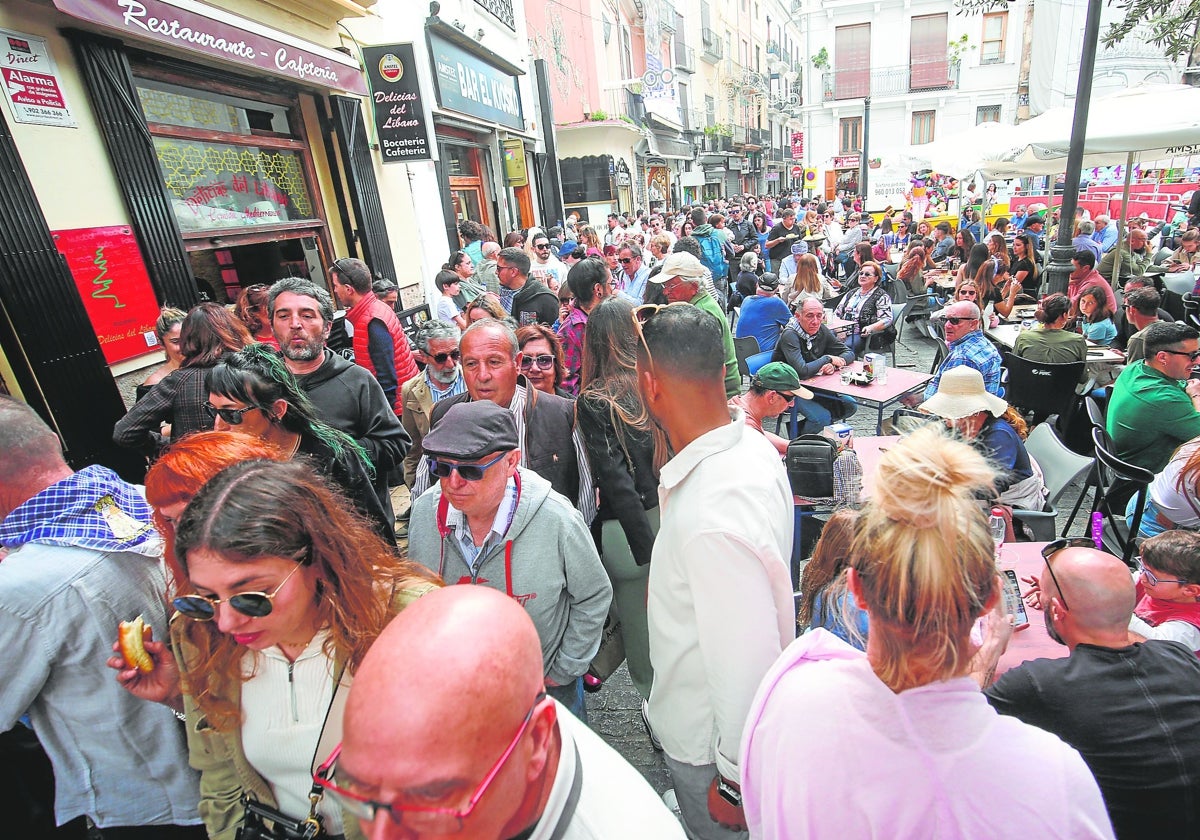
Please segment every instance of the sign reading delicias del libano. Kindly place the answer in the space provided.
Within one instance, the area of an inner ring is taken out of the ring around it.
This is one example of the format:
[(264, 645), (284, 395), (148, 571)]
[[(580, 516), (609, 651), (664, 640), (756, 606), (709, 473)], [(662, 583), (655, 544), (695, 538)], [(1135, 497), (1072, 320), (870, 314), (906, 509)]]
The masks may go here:
[(431, 160), (432, 155), (412, 43), (362, 47), (362, 51), (372, 95), (374, 117), (383, 163)]

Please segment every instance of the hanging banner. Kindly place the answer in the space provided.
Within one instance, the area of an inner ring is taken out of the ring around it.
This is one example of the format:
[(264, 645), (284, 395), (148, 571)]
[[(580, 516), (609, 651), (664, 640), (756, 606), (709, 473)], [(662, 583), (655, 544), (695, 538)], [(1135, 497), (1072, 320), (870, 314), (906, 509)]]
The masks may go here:
[(383, 163), (432, 160), (432, 152), (412, 43), (362, 47), (362, 53), (371, 92), (375, 123)]
[(145, 354), (160, 348), (153, 328), (160, 311), (137, 242), (130, 228), (125, 225), (52, 231), (56, 246), (67, 262), (107, 362), (111, 364)]
[(792, 160), (802, 160), (804, 156), (804, 135), (802, 131), (799, 131), (791, 133)]
[(5, 95), (11, 107), (14, 120), (21, 123), (70, 127), (76, 127), (76, 122), (68, 107), (60, 85), (57, 69), (44, 39), (0, 28), (0, 44), (3, 48), (0, 70)]

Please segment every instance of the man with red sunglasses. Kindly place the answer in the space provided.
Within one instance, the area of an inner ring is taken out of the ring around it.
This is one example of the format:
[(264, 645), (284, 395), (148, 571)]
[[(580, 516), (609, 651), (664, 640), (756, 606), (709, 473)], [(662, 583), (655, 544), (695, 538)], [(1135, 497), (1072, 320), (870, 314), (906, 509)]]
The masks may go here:
[(378, 637), (357, 672), (347, 700), (343, 744), (318, 772), (319, 785), (358, 819), (363, 833), (368, 837), (411, 840), (453, 836), (476, 840), (602, 838), (634, 840), (684, 840), (683, 828), (640, 774), (598, 736), (543, 692), (538, 633), (526, 614), (510, 600), (480, 587), (450, 587), (427, 594), (405, 609)]
[(488, 400), (477, 400), (452, 405), (423, 439), (427, 465), (437, 484), (413, 503), (410, 521), (409, 556), (450, 583), (485, 585), (503, 592), (523, 605), (539, 631), (544, 665), (544, 689), (584, 720), (582, 677), (598, 650), (613, 591), (587, 526), (568, 500), (535, 472), (520, 466), (519, 438), (513, 413)]

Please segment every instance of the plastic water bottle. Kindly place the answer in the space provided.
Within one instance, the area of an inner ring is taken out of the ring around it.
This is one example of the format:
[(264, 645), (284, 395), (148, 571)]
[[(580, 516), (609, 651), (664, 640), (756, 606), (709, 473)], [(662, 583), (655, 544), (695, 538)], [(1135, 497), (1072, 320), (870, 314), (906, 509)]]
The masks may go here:
[(1000, 560), (1000, 553), (1005, 539), (1006, 531), (1006, 523), (1004, 518), (1002, 509), (998, 507), (993, 507), (989, 517), (989, 525), (995, 546), (995, 559), (998, 564)]

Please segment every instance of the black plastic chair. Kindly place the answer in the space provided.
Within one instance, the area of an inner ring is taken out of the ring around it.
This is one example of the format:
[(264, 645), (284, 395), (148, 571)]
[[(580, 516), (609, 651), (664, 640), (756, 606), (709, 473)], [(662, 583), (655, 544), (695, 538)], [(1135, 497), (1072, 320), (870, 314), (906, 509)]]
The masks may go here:
[[(1062, 532), (1062, 536), (1066, 537), (1077, 514), (1082, 508), (1083, 503), (1089, 492), (1094, 492), (1093, 510), (1095, 510), (1101, 490), (1099, 466), (1094, 464), (1090, 472)], [(1098, 433), (1106, 448), (1111, 449), (1111, 442), (1108, 437), (1105, 426), (1106, 420), (1104, 410), (1090, 394), (1084, 397), (1084, 403), (1091, 429), (1091, 439)]]
[[(1118, 554), (1126, 564), (1130, 563), (1136, 544), (1136, 539), (1147, 501), (1149, 484), (1155, 477), (1150, 470), (1128, 463), (1109, 451), (1104, 437), (1099, 430), (1093, 429), (1093, 439), (1096, 449), (1096, 462), (1099, 479), (1099, 491), (1093, 506), (1093, 513), (1099, 511), (1104, 517), (1103, 541), (1106, 548), (1114, 554)], [(1124, 519), (1127, 503), (1131, 496), (1136, 499), (1131, 519), (1127, 523)]]
[(747, 363), (748, 358), (759, 353), (760, 349), (757, 339), (753, 336), (748, 336), (740, 338), (733, 338), (738, 369), (742, 378), (749, 377), (751, 373), (748, 368)]
[(1035, 362), (1006, 352), (1003, 364), (1009, 375), (1006, 390), (1006, 400), (1012, 405), (1036, 415), (1059, 415), (1059, 428), (1066, 428), (1074, 412), (1078, 399), (1075, 389), (1087, 365), (1084, 361), (1056, 364)]
[(1200, 299), (1192, 294), (1183, 294), (1181, 298), (1185, 323), (1195, 328), (1200, 329)]

